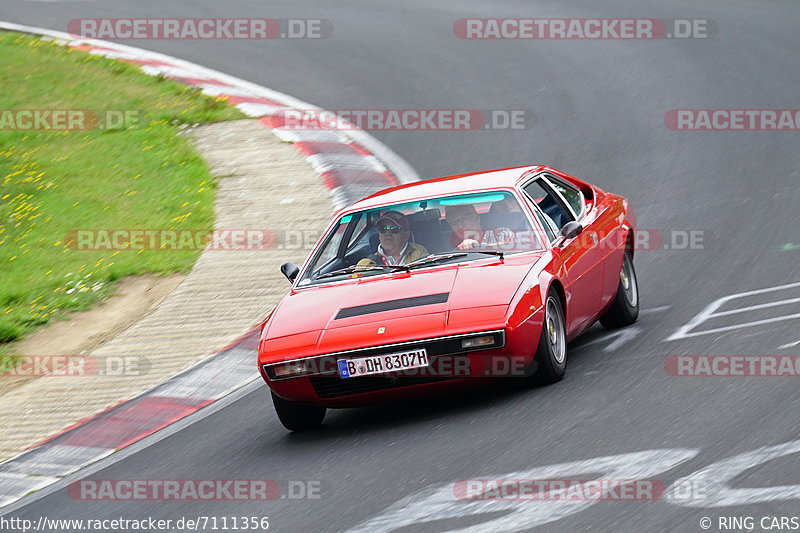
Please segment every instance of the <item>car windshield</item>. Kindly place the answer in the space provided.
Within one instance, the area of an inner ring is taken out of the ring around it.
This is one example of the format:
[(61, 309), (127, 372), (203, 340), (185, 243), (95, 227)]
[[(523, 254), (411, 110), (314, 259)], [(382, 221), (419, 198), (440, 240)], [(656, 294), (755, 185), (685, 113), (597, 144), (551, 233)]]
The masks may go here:
[(312, 259), (298, 278), (298, 286), (426, 268), (448, 263), (486, 259), (485, 251), (501, 252), (505, 255), (541, 249), (542, 245), (537, 231), (533, 229), (514, 195), (508, 191), (490, 191), (480, 193), (430, 198), (351, 213), (340, 218), (330, 232), (324, 236)]

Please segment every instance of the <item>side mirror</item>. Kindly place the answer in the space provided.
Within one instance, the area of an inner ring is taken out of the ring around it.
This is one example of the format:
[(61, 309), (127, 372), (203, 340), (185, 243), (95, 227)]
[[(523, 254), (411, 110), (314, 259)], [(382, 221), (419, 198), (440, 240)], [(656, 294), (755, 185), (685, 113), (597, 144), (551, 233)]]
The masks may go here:
[(583, 232), (583, 226), (579, 222), (575, 221), (570, 221), (565, 225), (561, 228), (560, 232), (562, 236), (566, 239), (571, 239), (576, 237)]
[(297, 276), (299, 272), (299, 267), (295, 264), (291, 262), (286, 262), (281, 265), (280, 269), (282, 273), (289, 281), (289, 282), (293, 283)]

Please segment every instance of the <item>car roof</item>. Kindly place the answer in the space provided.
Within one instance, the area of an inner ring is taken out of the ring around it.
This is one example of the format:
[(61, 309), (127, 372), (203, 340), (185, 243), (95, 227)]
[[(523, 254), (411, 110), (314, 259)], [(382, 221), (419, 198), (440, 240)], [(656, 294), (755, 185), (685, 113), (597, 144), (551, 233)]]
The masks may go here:
[(384, 205), (412, 201), (418, 199), (492, 189), (513, 187), (525, 173), (549, 168), (542, 165), (530, 165), (528, 166), (516, 167), (449, 176), (421, 181), (385, 189), (360, 200), (346, 209), (346, 211), (368, 209)]

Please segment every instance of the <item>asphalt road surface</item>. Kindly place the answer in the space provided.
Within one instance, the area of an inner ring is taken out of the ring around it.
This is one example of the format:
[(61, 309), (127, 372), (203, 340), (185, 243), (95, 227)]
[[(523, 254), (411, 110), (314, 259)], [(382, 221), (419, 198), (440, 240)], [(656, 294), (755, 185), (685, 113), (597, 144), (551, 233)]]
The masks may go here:
[[(636, 256), (644, 314), (624, 336), (610, 336), (598, 326), (571, 344), (569, 372), (563, 383), (526, 391), (503, 386), (451, 398), (330, 412), (321, 431), (296, 435), (286, 432), (275, 417), (266, 386), (259, 386), (214, 412), (91, 474), (96, 479), (253, 479), (320, 481), (320, 498), (263, 502), (89, 502), (72, 499), (63, 488), (27, 500), (12, 515), (25, 518), (147, 518), (269, 516), (270, 530), (297, 532), (363, 530), (436, 531), (701, 531), (701, 518), (711, 518), (711, 531), (725, 530), (720, 517), (754, 517), (757, 532), (763, 516), (800, 516), (800, 448), (754, 451), (798, 440), (798, 378), (674, 377), (665, 372), (663, 361), (671, 355), (797, 355), (800, 351), (798, 288), (782, 286), (800, 281), (800, 154), (797, 131), (671, 131), (663, 121), (669, 109), (780, 109), (797, 107), (800, 5), (794, 0), (623, 1), (605, 0), (456, 2), (361, 0), (277, 2), (271, 1), (108, 0), (101, 2), (2, 0), (0, 19), (60, 30), (79, 17), (253, 17), (329, 19), (334, 27), (333, 37), (322, 40), (226, 41), (137, 41), (127, 43), (174, 55), (284, 92), (328, 109), (438, 108), (531, 110), (537, 121), (523, 130), (455, 132), (372, 132), (426, 177), (534, 163), (548, 164), (632, 199), (642, 228), (663, 232), (668, 249), (642, 250)], [(653, 501), (555, 502), (451, 502), (434, 491), (457, 480), (518, 474), (557, 477), (647, 477), (670, 485), (707, 468), (707, 499), (657, 498)], [(534, 17), (711, 19), (719, 31), (708, 39), (616, 40), (464, 40), (454, 37), (453, 22), (461, 17)], [(699, 323), (684, 335), (675, 333), (719, 298), (776, 287), (781, 289), (731, 298), (720, 309), (734, 312)], [(682, 237), (693, 231), (702, 236), (702, 246), (682, 250)], [(537, 468), (574, 461), (588, 464), (552, 470)], [(631, 453), (617, 461), (587, 460)]]

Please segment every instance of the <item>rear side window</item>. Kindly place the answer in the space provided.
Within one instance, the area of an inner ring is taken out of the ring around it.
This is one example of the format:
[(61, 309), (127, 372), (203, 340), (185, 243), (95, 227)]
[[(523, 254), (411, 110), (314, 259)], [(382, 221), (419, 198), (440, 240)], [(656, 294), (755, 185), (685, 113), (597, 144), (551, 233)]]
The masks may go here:
[(566, 206), (561, 198), (540, 179), (536, 179), (522, 188), (525, 192), (539, 207), (545, 215), (551, 219), (557, 229), (561, 229), (569, 222), (574, 220), (574, 216)]
[(584, 209), (584, 201), (583, 194), (578, 189), (571, 187), (552, 177), (548, 176), (548, 181), (552, 186), (566, 201), (578, 217), (580, 217)]

